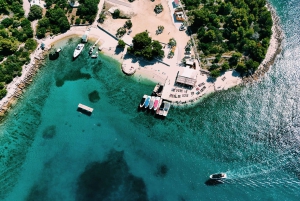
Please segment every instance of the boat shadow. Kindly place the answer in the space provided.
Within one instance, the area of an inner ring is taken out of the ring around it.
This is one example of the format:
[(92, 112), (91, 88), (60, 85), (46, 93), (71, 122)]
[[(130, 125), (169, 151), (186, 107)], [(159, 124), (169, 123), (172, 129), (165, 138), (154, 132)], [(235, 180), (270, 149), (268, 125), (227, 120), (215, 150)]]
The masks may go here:
[(220, 180), (213, 179), (209, 179), (204, 183), (208, 186), (214, 186), (222, 184), (224, 184), (224, 181)]
[(142, 112), (146, 113), (150, 115), (152, 115), (155, 117), (153, 118), (164, 120), (165, 118), (165, 116), (157, 114), (155, 110), (143, 107), (138, 106), (137, 109), (138, 112)]
[(92, 113), (88, 111), (84, 110), (80, 108), (77, 108), (77, 111), (88, 116), (91, 116)]

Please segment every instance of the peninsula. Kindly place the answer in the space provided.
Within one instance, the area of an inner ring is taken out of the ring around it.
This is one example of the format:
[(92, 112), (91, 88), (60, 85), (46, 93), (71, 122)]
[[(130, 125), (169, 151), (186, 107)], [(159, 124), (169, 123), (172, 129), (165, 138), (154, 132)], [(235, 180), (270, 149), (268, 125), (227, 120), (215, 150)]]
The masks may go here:
[[(214, 1), (206, 0), (188, 1), (170, 0), (140, 1), (110, 0), (90, 1), (91, 5), (86, 1), (46, 0), (44, 5), (43, 1), (31, 2), (26, 0), (19, 2), (20, 13), (15, 13), (18, 17), (20, 25), (17, 26), (17, 22), (9, 20), (8, 11), (12, 11), (15, 4), (7, 4), (0, 19), (1, 23), (1, 42), (8, 40), (5, 34), (18, 37), (15, 43), (11, 42), (11, 51), (9, 55), (1, 54), (1, 68), (18, 55), (27, 58), (20, 61), (10, 76), (0, 80), (3, 86), (0, 91), (3, 95), (0, 104), (2, 115), (21, 94), (23, 89), (30, 81), (36, 70), (51, 48), (55, 47), (56, 42), (67, 37), (81, 36), (88, 33), (90, 40), (98, 41), (102, 51), (118, 60), (124, 72), (133, 75), (137, 82), (143, 79), (149, 79), (164, 86), (162, 98), (177, 105), (193, 102), (206, 95), (215, 91), (225, 90), (231, 87), (257, 79), (266, 72), (280, 51), (281, 42), (283, 37), (279, 24), (279, 20), (271, 6), (265, 0), (253, 1), (246, 0), (242, 1), (236, 0)], [(24, 33), (25, 38), (15, 34), (13, 30), (21, 26)], [(18, 53), (17, 49), (24, 51)], [(36, 39), (32, 39), (33, 35)]]

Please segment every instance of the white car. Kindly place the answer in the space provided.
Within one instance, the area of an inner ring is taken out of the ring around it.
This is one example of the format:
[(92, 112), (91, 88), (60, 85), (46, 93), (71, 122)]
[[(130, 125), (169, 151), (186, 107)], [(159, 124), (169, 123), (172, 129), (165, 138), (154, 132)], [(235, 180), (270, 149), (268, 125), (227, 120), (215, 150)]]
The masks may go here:
[(181, 31), (187, 30), (185, 29), (187, 28), (183, 25), (181, 25), (179, 29)]
[(127, 35), (128, 35), (132, 32), (131, 28), (129, 31), (128, 29)]

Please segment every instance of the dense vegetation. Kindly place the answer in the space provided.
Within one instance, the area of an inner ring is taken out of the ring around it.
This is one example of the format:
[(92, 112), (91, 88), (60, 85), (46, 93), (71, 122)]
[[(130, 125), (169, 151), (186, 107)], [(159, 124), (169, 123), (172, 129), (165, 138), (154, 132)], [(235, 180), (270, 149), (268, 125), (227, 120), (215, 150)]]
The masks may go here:
[[(33, 38), (33, 31), (31, 27), (30, 21), (24, 17), (24, 13), (21, 0), (0, 0), (0, 12), (3, 16), (0, 26), (0, 86), (0, 99), (2, 99), (6, 94), (5, 84), (10, 83), (15, 76), (20, 76), (23, 65), (30, 60), (29, 56), (32, 51), (36, 49), (37, 43)], [(25, 43), (24, 47), (22, 47), (22, 43)]]
[(162, 50), (162, 46), (158, 41), (154, 40), (152, 42), (151, 36), (150, 38), (147, 32), (143, 32), (138, 34), (133, 38), (133, 45), (132, 47), (128, 47), (128, 52), (129, 52), (139, 57), (140, 56), (148, 60), (152, 60), (154, 58), (163, 58), (164, 56), (164, 51)]
[(79, 15), (81, 19), (83, 19), (91, 23), (95, 20), (97, 14), (98, 8), (99, 0), (79, 0), (80, 6), (78, 8), (76, 15)]
[(30, 11), (28, 15), (28, 19), (31, 21), (38, 19), (41, 19), (42, 17), (42, 9), (41, 7), (37, 5), (34, 5), (30, 7)]
[(269, 43), (271, 34), (272, 20), (270, 13), (265, 6), (267, 0), (184, 0), (183, 1), (187, 9), (189, 9), (188, 15), (191, 23), (191, 29), (194, 34), (196, 34), (196, 39), (198, 43), (198, 49), (203, 62), (202, 63), (207, 61), (206, 58), (213, 58), (212, 65), (207, 63), (207, 68), (211, 71), (213, 76), (218, 76), (222, 70), (235, 69), (242, 73), (246, 73), (255, 71), (265, 56)]
[(65, 10), (64, 10), (57, 6), (53, 7), (55, 8), (51, 8), (47, 10), (45, 17), (44, 17), (38, 21), (37, 33), (36, 34), (38, 38), (42, 38), (45, 37), (46, 32), (50, 32), (52, 34), (56, 34), (64, 32), (71, 28), (68, 20), (65, 14)]

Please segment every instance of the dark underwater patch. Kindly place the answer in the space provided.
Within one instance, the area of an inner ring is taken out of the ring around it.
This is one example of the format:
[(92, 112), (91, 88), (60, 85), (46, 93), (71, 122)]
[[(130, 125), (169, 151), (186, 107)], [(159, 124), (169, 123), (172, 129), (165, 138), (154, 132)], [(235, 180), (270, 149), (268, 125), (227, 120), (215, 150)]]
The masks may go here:
[(53, 138), (56, 134), (56, 127), (57, 126), (54, 125), (46, 127), (43, 131), (43, 135), (42, 135), (44, 139), (49, 139)]
[(80, 68), (79, 70), (74, 70), (67, 73), (62, 77), (57, 77), (56, 80), (56, 86), (59, 87), (63, 86), (64, 82), (67, 81), (74, 81), (82, 79), (90, 79), (91, 77), (91, 75), (87, 73), (84, 73), (80, 72)]
[(165, 177), (168, 172), (169, 168), (168, 170), (168, 167), (164, 164), (157, 166), (157, 171), (155, 175), (162, 177)]
[(35, 185), (31, 188), (29, 193), (26, 199), (26, 201), (44, 201), (48, 200), (47, 191), (48, 190), (44, 187), (40, 187), (42, 186), (35, 184), (37, 185)]
[(94, 162), (86, 166), (85, 171), (79, 176), (77, 184), (76, 196), (76, 200), (81, 201), (115, 200), (131, 201), (138, 200), (148, 200), (147, 195), (146, 187), (144, 182), (142, 179), (135, 176), (130, 173), (128, 166), (124, 158), (124, 153), (113, 150), (108, 155), (106, 160), (102, 162)]
[(88, 94), (89, 100), (90, 102), (95, 103), (99, 101), (100, 99), (99, 92), (95, 90), (94, 91)]

